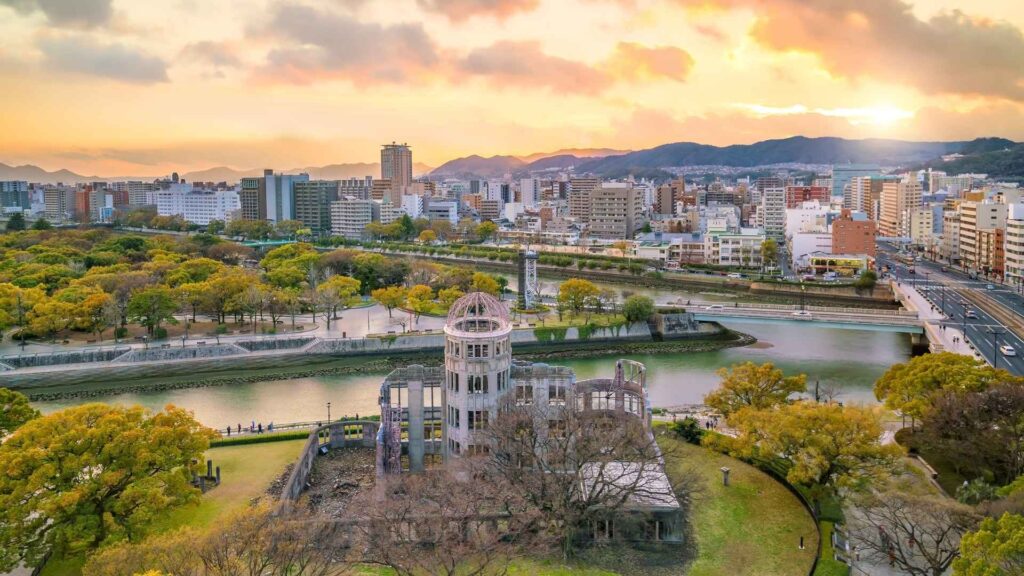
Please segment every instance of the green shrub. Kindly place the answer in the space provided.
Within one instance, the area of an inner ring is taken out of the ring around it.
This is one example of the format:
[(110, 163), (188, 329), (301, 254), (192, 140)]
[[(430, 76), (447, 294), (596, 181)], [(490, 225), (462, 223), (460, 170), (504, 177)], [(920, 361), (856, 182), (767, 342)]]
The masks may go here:
[(303, 439), (307, 438), (312, 430), (308, 429), (306, 430), (290, 431), (261, 434), (253, 434), (230, 436), (222, 436), (211, 441), (210, 446), (215, 447), (233, 446), (272, 442)]
[(697, 420), (691, 417), (687, 417), (683, 419), (673, 422), (670, 426), (670, 430), (688, 443), (700, 445), (705, 432), (703, 428)]
[(215, 333), (218, 334), (224, 334), (228, 333), (228, 326), (225, 324), (218, 324), (215, 329)]
[(159, 327), (154, 330), (154, 340), (162, 340), (167, 338), (167, 332), (166, 328)]

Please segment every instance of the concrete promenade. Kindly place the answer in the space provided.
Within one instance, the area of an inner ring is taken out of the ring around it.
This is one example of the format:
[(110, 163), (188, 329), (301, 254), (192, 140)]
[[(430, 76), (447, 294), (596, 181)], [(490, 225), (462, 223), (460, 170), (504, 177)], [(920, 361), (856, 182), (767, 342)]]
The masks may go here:
[(932, 352), (948, 351), (970, 356), (984, 360), (967, 342), (962, 331), (958, 328), (950, 324), (943, 325), (948, 319), (944, 314), (933, 306), (917, 289), (906, 283), (892, 281), (892, 286), (894, 293), (906, 309), (917, 313), (924, 326)]

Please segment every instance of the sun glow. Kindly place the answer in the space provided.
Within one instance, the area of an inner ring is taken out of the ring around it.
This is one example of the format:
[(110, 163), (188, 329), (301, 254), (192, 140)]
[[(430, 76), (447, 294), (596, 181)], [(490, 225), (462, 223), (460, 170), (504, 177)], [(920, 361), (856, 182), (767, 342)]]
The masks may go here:
[(868, 107), (840, 108), (832, 108), (810, 107), (800, 104), (782, 107), (766, 106), (758, 104), (739, 103), (734, 106), (757, 118), (763, 118), (776, 116), (816, 115), (846, 119), (851, 125), (864, 125), (885, 126), (894, 124), (901, 121), (912, 119), (915, 115), (913, 111), (907, 110), (891, 105), (881, 105)]

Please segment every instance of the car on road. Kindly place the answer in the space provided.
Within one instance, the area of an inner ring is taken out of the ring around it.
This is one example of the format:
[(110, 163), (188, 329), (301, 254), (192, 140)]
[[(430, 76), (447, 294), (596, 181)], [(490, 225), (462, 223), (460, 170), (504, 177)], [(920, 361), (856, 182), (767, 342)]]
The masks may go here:
[(967, 310), (964, 315), (965, 315), (965, 318), (973, 319), (977, 319), (978, 317), (977, 313), (973, 310)]
[(1009, 345), (1000, 345), (1000, 351), (1002, 355), (1010, 357), (1016, 357), (1016, 352), (1015, 348)]
[(795, 317), (806, 318), (811, 318), (812, 316), (811, 312), (804, 310), (800, 310), (798, 311), (794, 311), (791, 315)]
[(705, 307), (705, 310), (723, 310), (725, 306), (718, 304), (713, 304)]
[(939, 270), (942, 272), (947, 272), (948, 270), (948, 268), (944, 266)]
[(986, 286), (986, 290), (995, 290), (996, 287), (992, 284), (987, 284)]
[(740, 279), (744, 276), (740, 273), (728, 273), (728, 278), (736, 279)]

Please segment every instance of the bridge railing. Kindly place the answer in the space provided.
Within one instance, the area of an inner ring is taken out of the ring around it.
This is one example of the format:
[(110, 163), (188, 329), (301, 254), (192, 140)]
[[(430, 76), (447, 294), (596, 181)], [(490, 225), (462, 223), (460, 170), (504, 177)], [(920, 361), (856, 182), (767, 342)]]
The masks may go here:
[[(843, 313), (833, 313), (825, 311), (812, 315), (819, 319), (842, 320), (891, 325), (920, 325), (920, 320), (915, 316), (880, 316), (870, 313), (862, 313), (858, 315)], [(694, 310), (694, 314), (700, 316), (745, 317), (752, 317), (773, 318), (786, 317), (790, 315), (787, 311), (777, 310), (763, 310), (725, 307), (721, 309), (703, 310)]]
[[(681, 306), (692, 312), (704, 311), (707, 306), (721, 306), (725, 309), (736, 308), (775, 311), (788, 311), (805, 310), (813, 312), (878, 316), (907, 317), (917, 318), (917, 313), (912, 311), (874, 308), (840, 307), (835, 307), (815, 305), (806, 305), (802, 307), (797, 305), (758, 303), (735, 303), (689, 301), (680, 299), (675, 302), (675, 306)], [(672, 306), (661, 306), (666, 309)]]

